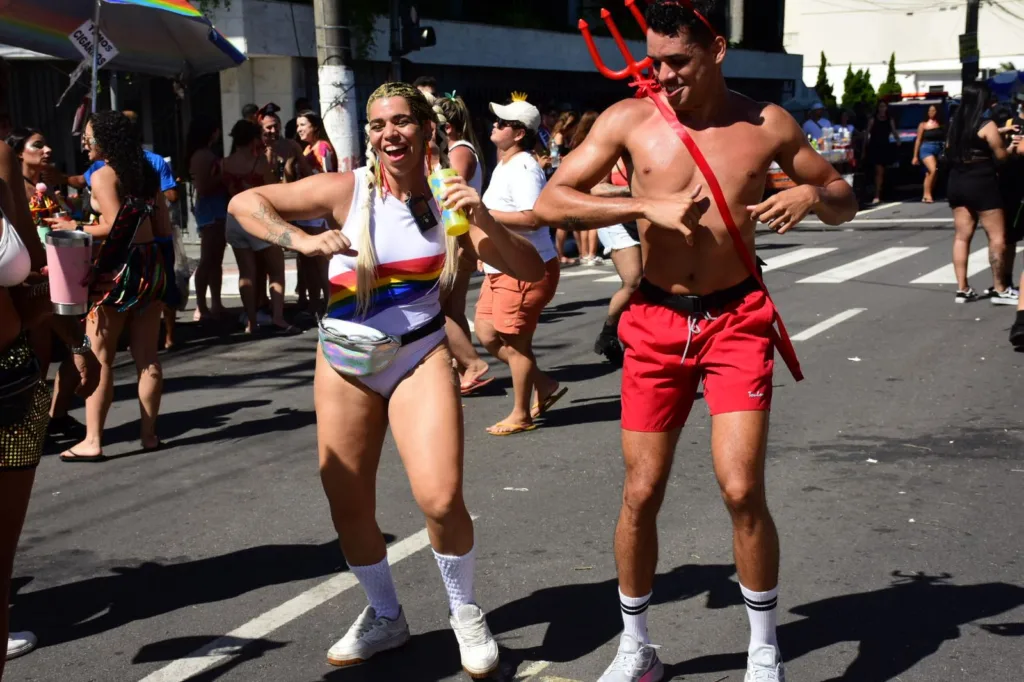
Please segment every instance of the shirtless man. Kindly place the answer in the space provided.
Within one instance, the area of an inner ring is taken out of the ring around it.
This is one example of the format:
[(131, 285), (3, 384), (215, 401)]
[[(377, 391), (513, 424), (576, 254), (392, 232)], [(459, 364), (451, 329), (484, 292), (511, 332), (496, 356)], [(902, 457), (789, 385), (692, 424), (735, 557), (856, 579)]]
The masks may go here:
[[(663, 499), (676, 445), (701, 378), (712, 417), (712, 459), (722, 495), (732, 519), (735, 560), (751, 628), (746, 681), (785, 681), (775, 635), (779, 549), (777, 533), (765, 500), (764, 471), (774, 360), (773, 333), (774, 307), (743, 264), (694, 158), (650, 97), (620, 102), (601, 115), (583, 145), (566, 157), (533, 209), (540, 222), (587, 229), (638, 220), (644, 257), (644, 281), (621, 319), (619, 333), (626, 348), (622, 388), (622, 439), (626, 476), (615, 545), (624, 628), (617, 657), (599, 682), (654, 682), (663, 678), (662, 665), (648, 639), (646, 619), (657, 562), (657, 514)], [(720, 0), (658, 1), (647, 9), (647, 46), (664, 99), (677, 120), (688, 129), (720, 181), (728, 207), (751, 257), (754, 252), (755, 223), (760, 220), (780, 234), (790, 230), (812, 210), (826, 224), (837, 225), (852, 219), (858, 209), (853, 193), (835, 170), (807, 145), (800, 126), (779, 106), (755, 102), (727, 89), (722, 69), (728, 45), (707, 20)], [(618, 157), (632, 160), (632, 197), (597, 198), (588, 191), (609, 174)], [(774, 160), (800, 185), (762, 202), (767, 169)]]

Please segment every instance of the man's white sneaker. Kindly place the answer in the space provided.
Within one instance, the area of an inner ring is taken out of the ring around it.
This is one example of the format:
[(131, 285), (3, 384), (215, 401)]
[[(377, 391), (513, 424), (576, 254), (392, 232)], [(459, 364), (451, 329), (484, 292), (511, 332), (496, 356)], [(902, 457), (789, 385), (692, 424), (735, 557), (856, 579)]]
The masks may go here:
[(458, 641), (463, 669), (474, 679), (484, 679), (498, 668), (499, 658), (498, 646), (489, 629), (482, 609), (474, 604), (466, 604), (459, 607), (450, 617), (450, 623)]
[(617, 656), (597, 682), (657, 682), (663, 679), (664, 672), (663, 665), (656, 655), (656, 646), (649, 644), (643, 644), (631, 635), (623, 633), (621, 637)]
[(773, 646), (761, 646), (748, 654), (748, 665), (746, 674), (743, 682), (785, 682), (785, 672), (778, 649)]
[(335, 666), (350, 666), (362, 663), (378, 653), (403, 646), (409, 639), (411, 635), (402, 609), (394, 620), (378, 617), (373, 608), (368, 606), (355, 621), (344, 637), (331, 647), (328, 653), (328, 663)]
[(11, 632), (7, 641), (6, 660), (10, 660), (26, 654), (34, 650), (37, 644), (37, 640), (34, 634), (30, 632)]

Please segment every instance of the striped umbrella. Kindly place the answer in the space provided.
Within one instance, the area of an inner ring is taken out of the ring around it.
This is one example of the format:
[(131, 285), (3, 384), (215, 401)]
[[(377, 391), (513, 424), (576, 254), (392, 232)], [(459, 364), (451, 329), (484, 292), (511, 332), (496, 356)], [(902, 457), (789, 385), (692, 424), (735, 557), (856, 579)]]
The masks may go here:
[(100, 31), (119, 51), (107, 68), (170, 77), (189, 77), (219, 71), (239, 65), (246, 57), (232, 46), (212, 25), (203, 14), (185, 0), (103, 0), (98, 4), (98, 0), (0, 0), (0, 43), (60, 58), (81, 61), (84, 57), (69, 37), (86, 22), (99, 15)]

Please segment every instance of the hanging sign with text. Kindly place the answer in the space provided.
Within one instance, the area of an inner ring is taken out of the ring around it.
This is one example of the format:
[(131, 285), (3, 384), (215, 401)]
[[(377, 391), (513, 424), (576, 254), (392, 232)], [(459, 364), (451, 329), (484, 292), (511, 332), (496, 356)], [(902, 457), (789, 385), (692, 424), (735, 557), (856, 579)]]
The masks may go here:
[[(93, 20), (88, 20), (68, 36), (71, 42), (82, 55), (91, 62), (94, 45), (94, 37), (97, 33), (94, 29), (94, 24)], [(98, 32), (97, 68), (102, 68), (118, 55), (118, 50), (102, 32)]]

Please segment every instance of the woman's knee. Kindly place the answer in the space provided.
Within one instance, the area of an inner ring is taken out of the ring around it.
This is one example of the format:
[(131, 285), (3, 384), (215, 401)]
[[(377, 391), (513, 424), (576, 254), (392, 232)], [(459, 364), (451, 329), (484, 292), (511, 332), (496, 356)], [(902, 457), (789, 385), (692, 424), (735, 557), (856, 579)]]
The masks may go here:
[(446, 521), (456, 516), (460, 516), (467, 513), (461, 490), (455, 485), (446, 487), (437, 486), (425, 491), (419, 491), (416, 495), (416, 501), (427, 520), (443, 525)]

